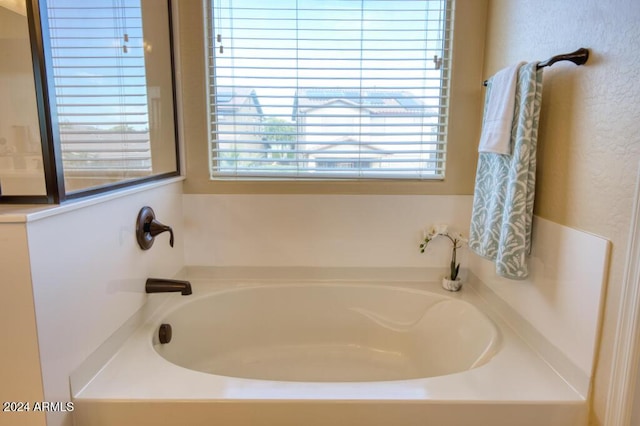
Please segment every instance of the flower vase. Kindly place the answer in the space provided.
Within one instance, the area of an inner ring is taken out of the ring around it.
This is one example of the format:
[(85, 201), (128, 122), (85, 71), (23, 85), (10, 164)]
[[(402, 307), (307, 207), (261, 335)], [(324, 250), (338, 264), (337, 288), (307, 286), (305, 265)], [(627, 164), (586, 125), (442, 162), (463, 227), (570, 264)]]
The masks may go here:
[(448, 278), (443, 278), (442, 281), (442, 287), (446, 290), (454, 292), (456, 292), (460, 290), (462, 286), (462, 282), (460, 278), (455, 279), (457, 280), (452, 280)]

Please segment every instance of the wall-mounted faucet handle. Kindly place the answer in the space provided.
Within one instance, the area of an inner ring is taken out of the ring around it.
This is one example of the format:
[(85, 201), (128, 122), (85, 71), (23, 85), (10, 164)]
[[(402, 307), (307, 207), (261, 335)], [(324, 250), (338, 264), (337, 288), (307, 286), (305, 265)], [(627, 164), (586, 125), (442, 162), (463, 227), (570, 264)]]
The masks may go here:
[(151, 222), (145, 223), (143, 228), (145, 232), (148, 232), (153, 238), (161, 233), (168, 231), (170, 234), (170, 246), (173, 247), (174, 245), (174, 236), (173, 231), (171, 227), (163, 224), (154, 219)]
[(140, 211), (137, 218), (136, 227), (136, 236), (139, 246), (144, 250), (148, 250), (153, 245), (154, 239), (157, 235), (168, 231), (170, 234), (170, 246), (174, 247), (174, 234), (171, 227), (163, 224), (156, 220), (154, 211), (151, 207), (145, 206)]

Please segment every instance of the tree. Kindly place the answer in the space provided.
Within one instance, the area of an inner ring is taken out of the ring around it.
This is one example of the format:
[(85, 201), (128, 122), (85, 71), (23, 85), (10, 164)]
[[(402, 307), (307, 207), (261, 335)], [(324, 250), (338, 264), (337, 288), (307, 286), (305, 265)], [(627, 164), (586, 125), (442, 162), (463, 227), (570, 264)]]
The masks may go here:
[(284, 120), (275, 118), (267, 118), (264, 123), (264, 140), (269, 141), (277, 142), (281, 144), (296, 142), (296, 126)]
[(263, 125), (263, 139), (268, 149), (274, 151), (269, 156), (274, 159), (278, 159), (282, 160), (296, 158), (293, 151), (297, 138), (297, 131), (296, 126), (289, 122), (278, 118), (267, 118)]

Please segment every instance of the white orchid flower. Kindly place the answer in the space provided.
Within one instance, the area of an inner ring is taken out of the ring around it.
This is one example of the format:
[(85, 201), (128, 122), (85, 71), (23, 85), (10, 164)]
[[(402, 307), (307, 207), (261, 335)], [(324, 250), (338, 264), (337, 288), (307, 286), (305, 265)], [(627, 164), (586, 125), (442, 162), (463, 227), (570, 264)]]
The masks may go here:
[(452, 238), (458, 242), (464, 244), (468, 243), (468, 239), (464, 237), (462, 233), (458, 232), (453, 235)]
[(446, 224), (439, 224), (434, 227), (435, 234), (440, 235), (446, 235), (448, 232), (448, 225)]
[(428, 231), (424, 231), (424, 235), (425, 239), (429, 239), (429, 240), (436, 236), (436, 231), (434, 226), (431, 226)]
[(457, 261), (457, 249), (460, 249), (464, 244), (468, 243), (468, 239), (464, 237), (462, 233), (458, 232), (449, 232), (449, 227), (445, 224), (438, 224), (440, 225), (431, 226), (428, 231), (423, 231), (424, 240), (419, 246), (421, 253), (424, 253), (428, 243), (433, 239), (439, 236), (444, 236), (452, 243), (452, 254), (450, 266), (450, 274), (448, 279), (455, 281), (458, 277), (460, 265)]

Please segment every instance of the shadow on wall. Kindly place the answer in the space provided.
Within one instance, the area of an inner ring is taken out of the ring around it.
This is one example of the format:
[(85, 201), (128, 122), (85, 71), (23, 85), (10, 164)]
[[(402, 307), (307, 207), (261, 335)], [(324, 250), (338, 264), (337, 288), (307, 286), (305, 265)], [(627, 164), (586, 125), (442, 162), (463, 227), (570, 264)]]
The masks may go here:
[[(572, 64), (564, 65), (558, 64), (556, 69), (545, 70), (543, 85), (542, 106), (539, 125), (536, 183), (536, 203), (534, 207), (534, 214), (547, 218), (558, 223), (567, 223), (567, 215), (572, 205), (568, 189), (573, 178), (573, 169), (570, 163), (573, 146), (575, 125), (578, 121), (575, 113), (576, 91), (576, 79), (575, 68)], [(539, 195), (543, 190), (545, 194), (544, 198)]]

